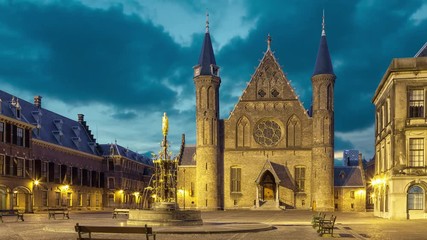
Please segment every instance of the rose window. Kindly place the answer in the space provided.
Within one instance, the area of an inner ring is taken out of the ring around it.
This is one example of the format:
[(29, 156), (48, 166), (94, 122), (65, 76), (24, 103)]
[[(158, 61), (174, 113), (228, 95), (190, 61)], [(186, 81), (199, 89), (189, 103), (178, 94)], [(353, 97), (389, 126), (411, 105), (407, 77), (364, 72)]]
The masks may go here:
[(261, 145), (267, 146), (267, 147), (276, 145), (279, 141), (281, 138), (281, 129), (279, 125), (279, 124), (272, 120), (263, 120), (259, 122), (255, 125), (254, 132), (254, 138), (257, 143)]

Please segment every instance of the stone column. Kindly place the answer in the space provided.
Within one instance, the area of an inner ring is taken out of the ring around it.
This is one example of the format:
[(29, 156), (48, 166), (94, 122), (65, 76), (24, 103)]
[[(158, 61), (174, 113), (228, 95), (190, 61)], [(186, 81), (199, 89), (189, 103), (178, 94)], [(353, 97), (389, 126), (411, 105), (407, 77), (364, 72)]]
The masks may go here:
[(278, 209), (280, 205), (279, 198), (279, 184), (276, 184), (276, 206)]
[(259, 187), (257, 183), (256, 186), (256, 202), (255, 207), (258, 208), (259, 208)]

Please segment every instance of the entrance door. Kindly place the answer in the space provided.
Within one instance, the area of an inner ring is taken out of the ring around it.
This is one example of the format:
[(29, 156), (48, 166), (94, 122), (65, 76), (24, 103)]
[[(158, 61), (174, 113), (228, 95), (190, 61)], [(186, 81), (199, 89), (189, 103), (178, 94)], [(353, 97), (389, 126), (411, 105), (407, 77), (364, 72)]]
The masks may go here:
[(263, 190), (264, 199), (265, 201), (270, 200), (274, 200), (274, 193), (273, 184), (271, 183), (267, 183), (265, 184), (264, 185), (264, 192)]
[(270, 171), (266, 171), (263, 176), (261, 181), (260, 184), (262, 187), (262, 197), (264, 201), (273, 200), (275, 200), (275, 182), (274, 177)]

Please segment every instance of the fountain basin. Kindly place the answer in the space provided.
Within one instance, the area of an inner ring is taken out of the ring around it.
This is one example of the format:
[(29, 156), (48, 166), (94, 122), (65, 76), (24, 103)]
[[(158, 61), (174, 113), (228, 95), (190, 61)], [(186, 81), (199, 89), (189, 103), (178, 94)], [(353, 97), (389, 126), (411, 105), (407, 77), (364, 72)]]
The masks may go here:
[(186, 226), (203, 225), (203, 222), (201, 218), (201, 212), (197, 210), (173, 210), (159, 209), (147, 210), (129, 209), (129, 217), (127, 223), (130, 225), (142, 225), (146, 224), (152, 226)]

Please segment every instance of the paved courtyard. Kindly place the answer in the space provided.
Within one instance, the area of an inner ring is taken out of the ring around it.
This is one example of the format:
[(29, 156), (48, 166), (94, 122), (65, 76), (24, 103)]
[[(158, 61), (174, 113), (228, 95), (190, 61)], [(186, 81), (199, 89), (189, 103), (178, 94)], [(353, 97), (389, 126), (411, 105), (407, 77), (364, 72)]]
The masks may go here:
[[(320, 237), (310, 224), (312, 212), (300, 210), (272, 211), (254, 211), (250, 210), (244, 211), (233, 211), (202, 212), (202, 217), (205, 225), (196, 227), (152, 227), (157, 233), (157, 240), (172, 239), (176, 240), (193, 239), (201, 239), (205, 240), (218, 239), (236, 240), (241, 239), (326, 239), (336, 238), (345, 239), (427, 239), (427, 220), (387, 220), (374, 217), (372, 213), (348, 213), (336, 212), (337, 218), (336, 228), (333, 236)], [(56, 220), (48, 220), (48, 213), (24, 214), (25, 222), (15, 222), (14, 217), (5, 217), (5, 222), (0, 224), (0, 239), (22, 240), (55, 239), (77, 239), (77, 233), (73, 230), (76, 223), (83, 225), (124, 226), (128, 224), (126, 217), (120, 215), (118, 219), (112, 219), (111, 212), (103, 211), (101, 212), (70, 212), (70, 220), (64, 220), (60, 217)], [(93, 237), (100, 237), (110, 239), (141, 239), (141, 235), (130, 235), (116, 234), (112, 235), (94, 234)], [(247, 231), (259, 229), (263, 231)]]

